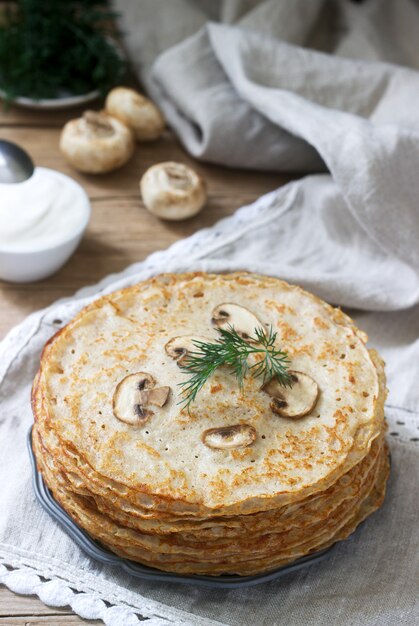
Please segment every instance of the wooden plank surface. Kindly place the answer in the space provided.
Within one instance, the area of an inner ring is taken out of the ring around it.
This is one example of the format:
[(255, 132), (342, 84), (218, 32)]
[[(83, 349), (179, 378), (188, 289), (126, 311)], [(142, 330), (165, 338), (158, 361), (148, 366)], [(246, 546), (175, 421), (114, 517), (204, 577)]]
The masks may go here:
[[(83, 286), (94, 283), (110, 273), (117, 272), (134, 262), (143, 260), (152, 252), (165, 248), (179, 239), (190, 235), (202, 228), (210, 226), (223, 217), (232, 214), (238, 207), (253, 201), (261, 195), (287, 182), (291, 178), (274, 173), (262, 173), (233, 170), (213, 165), (198, 163), (189, 157), (169, 131), (157, 142), (138, 145), (133, 159), (120, 171), (104, 176), (90, 176), (79, 174), (66, 164), (59, 152), (58, 146), (60, 130), (64, 123), (76, 115), (79, 111), (37, 112), (14, 108), (4, 112), (0, 107), (0, 138), (17, 142), (29, 151), (36, 164), (56, 169), (73, 177), (84, 186), (92, 202), (92, 218), (82, 243), (68, 263), (55, 275), (38, 283), (19, 285), (0, 282), (0, 339), (13, 326), (33, 311), (46, 306), (63, 296), (69, 296)], [(140, 177), (151, 164), (168, 160), (177, 160), (192, 165), (207, 181), (209, 197), (207, 205), (199, 215), (190, 220), (174, 223), (158, 220), (146, 211), (140, 198), (138, 185)], [(97, 623), (80, 619), (69, 610), (44, 606), (37, 598), (16, 595), (0, 586), (0, 626), (49, 624), (54, 626)]]

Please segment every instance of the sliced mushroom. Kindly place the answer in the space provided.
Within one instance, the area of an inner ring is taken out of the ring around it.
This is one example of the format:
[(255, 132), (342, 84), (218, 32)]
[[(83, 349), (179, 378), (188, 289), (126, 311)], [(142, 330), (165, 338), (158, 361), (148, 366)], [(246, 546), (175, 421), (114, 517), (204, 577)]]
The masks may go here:
[(181, 163), (173, 162), (163, 162), (152, 166), (145, 172), (140, 181), (140, 190), (144, 204), (148, 211), (160, 218), (168, 220), (183, 220), (191, 217), (200, 211), (206, 202), (206, 187), (202, 178), (191, 168)]
[(276, 377), (267, 382), (261, 389), (273, 398), (270, 406), (272, 411), (282, 417), (297, 419), (306, 415), (314, 409), (319, 395), (319, 389), (315, 380), (310, 376), (302, 372), (289, 370), (292, 382), (292, 387), (285, 387), (280, 384)]
[(163, 407), (166, 403), (168, 399), (170, 392), (170, 387), (166, 386), (152, 389), (147, 389), (141, 392), (141, 397), (143, 405), (147, 405), (151, 404), (159, 407)]
[(168, 399), (170, 391), (170, 387), (155, 387), (156, 381), (150, 374), (143, 372), (138, 372), (127, 376), (119, 382), (116, 388), (113, 399), (113, 411), (116, 418), (125, 423), (133, 425), (144, 425), (154, 413), (150, 410), (149, 405), (161, 407), (165, 405)]
[(165, 350), (168, 356), (176, 360), (178, 365), (181, 366), (186, 363), (189, 353), (196, 351), (199, 349), (194, 342), (201, 342), (205, 343), (209, 341), (207, 338), (200, 336), (186, 335), (172, 338), (165, 346)]
[(257, 434), (256, 429), (247, 424), (239, 424), (229, 426), (209, 429), (203, 432), (202, 437), (203, 443), (208, 447), (215, 449), (228, 449), (243, 448), (249, 446), (256, 440)]
[(212, 313), (212, 323), (218, 328), (225, 328), (232, 327), (244, 339), (250, 343), (255, 343), (254, 339), (256, 329), (261, 329), (265, 334), (265, 328), (258, 318), (245, 307), (232, 303), (224, 303), (217, 306)]

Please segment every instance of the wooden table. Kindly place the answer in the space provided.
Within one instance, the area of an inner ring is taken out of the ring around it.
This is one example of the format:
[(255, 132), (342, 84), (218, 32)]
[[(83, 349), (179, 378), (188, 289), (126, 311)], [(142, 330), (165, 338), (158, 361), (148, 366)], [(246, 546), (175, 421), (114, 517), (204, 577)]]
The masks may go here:
[[(6, 112), (0, 109), (0, 138), (17, 142), (29, 152), (37, 165), (53, 168), (71, 176), (84, 186), (89, 195), (93, 208), (92, 218), (82, 243), (72, 258), (57, 274), (42, 282), (18, 285), (0, 282), (0, 338), (31, 312), (46, 306), (63, 296), (69, 296), (82, 286), (93, 284), (108, 274), (120, 271), (133, 262), (143, 260), (154, 251), (166, 248), (178, 239), (189, 236), (199, 229), (210, 226), (223, 217), (233, 213), (239, 207), (253, 201), (261, 195), (285, 183), (290, 178), (276, 174), (247, 172), (194, 162), (185, 152), (169, 131), (157, 142), (138, 145), (133, 159), (119, 171), (103, 176), (82, 175), (74, 171), (64, 160), (58, 150), (60, 129), (67, 120), (78, 115), (78, 110), (52, 113), (20, 110), (15, 107)], [(199, 216), (183, 222), (173, 223), (158, 220), (146, 211), (139, 195), (139, 180), (144, 171), (153, 164), (164, 160), (178, 160), (191, 165), (207, 180), (209, 195), (208, 203)], [(68, 609), (61, 610), (46, 607), (35, 597), (17, 596), (0, 586), (0, 624), (52, 624), (56, 626), (87, 623), (76, 616)]]

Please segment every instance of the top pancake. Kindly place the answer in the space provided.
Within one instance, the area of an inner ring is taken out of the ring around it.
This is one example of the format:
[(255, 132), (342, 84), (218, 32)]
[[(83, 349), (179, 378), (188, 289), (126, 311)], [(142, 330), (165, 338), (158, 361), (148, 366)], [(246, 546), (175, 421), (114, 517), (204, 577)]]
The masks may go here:
[[(34, 393), (43, 395), (50, 425), (64, 444), (73, 447), (98, 475), (117, 481), (131, 490), (183, 504), (192, 511), (204, 509), (239, 513), (267, 509), (298, 499), (325, 488), (364, 457), (382, 428), (385, 386), (381, 360), (364, 346), (366, 338), (343, 313), (302, 290), (277, 279), (242, 273), (223, 275), (191, 274), (163, 275), (100, 299), (85, 309), (48, 344), (43, 353), (40, 379)], [(200, 392), (189, 413), (178, 404), (181, 399), (179, 384), (188, 377), (165, 352), (165, 344), (176, 335), (195, 335), (215, 340), (218, 334), (210, 322), (213, 309), (221, 303), (234, 303), (245, 307), (278, 333), (277, 345), (287, 352), (291, 360), (291, 369), (307, 373), (319, 383), (320, 395), (314, 411), (298, 420), (280, 417), (271, 412), (269, 396), (260, 390), (261, 380), (248, 377), (241, 393), (234, 377), (226, 369), (219, 368)], [(112, 402), (116, 386), (127, 374), (146, 371), (156, 379), (158, 386), (170, 386), (170, 401), (163, 407), (153, 409), (155, 413), (143, 427), (124, 424), (114, 416)], [(214, 450), (203, 444), (201, 437), (205, 429), (247, 422), (257, 430), (257, 440), (247, 448), (231, 450)]]

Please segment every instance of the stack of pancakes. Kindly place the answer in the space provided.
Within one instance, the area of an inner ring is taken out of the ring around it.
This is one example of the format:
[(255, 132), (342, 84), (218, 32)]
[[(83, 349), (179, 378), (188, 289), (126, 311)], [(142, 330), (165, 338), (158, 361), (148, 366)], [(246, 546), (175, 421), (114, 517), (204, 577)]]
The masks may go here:
[[(84, 310), (46, 345), (33, 389), (34, 430), (33, 447), (39, 468), (54, 497), (76, 522), (95, 539), (120, 556), (169, 572), (217, 575), (227, 573), (246, 575), (266, 572), (327, 547), (349, 536), (383, 501), (389, 469), (383, 408), (386, 392), (383, 365), (377, 354), (365, 347), (366, 337), (345, 314), (306, 292), (277, 279), (242, 273), (217, 275), (191, 274), (163, 275), (98, 300)], [(188, 410), (182, 404), (182, 384), (188, 376), (168, 350), (168, 343), (176, 338), (217, 340), (213, 312), (225, 304), (232, 312), (243, 310), (245, 314), (229, 321), (236, 327), (253, 316), (263, 327), (277, 331), (276, 345), (288, 353), (291, 370), (312, 377), (319, 391), (312, 409), (303, 415), (284, 416), (272, 411), (272, 400), (261, 386), (261, 380), (248, 375), (241, 390), (228, 368), (220, 367), (205, 384)], [(124, 381), (138, 381), (138, 373), (152, 381), (155, 388), (166, 390), (167, 399), (130, 412), (133, 395), (126, 394), (127, 414), (115, 404), (116, 391)], [(253, 438), (243, 443), (227, 435), (214, 447), (208, 444), (205, 432), (228, 427), (252, 429)]]

